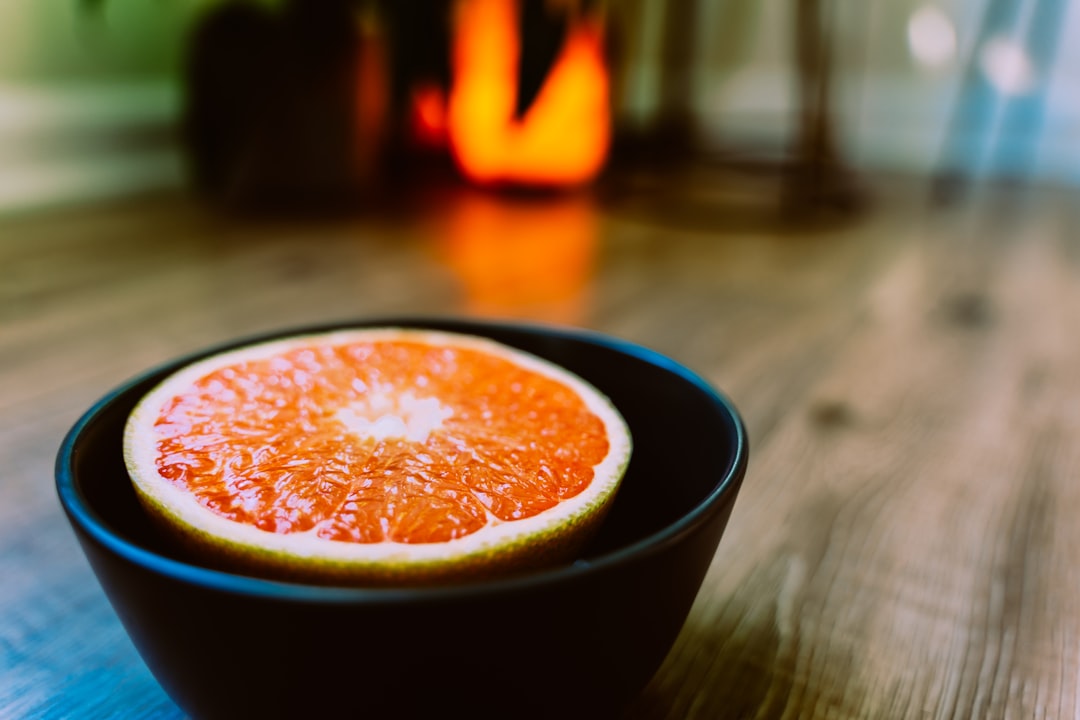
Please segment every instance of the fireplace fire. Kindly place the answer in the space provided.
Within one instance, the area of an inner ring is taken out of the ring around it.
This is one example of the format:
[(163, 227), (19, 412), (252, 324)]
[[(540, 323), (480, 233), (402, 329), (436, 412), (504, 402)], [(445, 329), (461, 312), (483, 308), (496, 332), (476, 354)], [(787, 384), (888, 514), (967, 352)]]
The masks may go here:
[(521, 45), (518, 0), (463, 0), (458, 10), (452, 46), (452, 86), (449, 97), (447, 123), (450, 148), (461, 172), (476, 183), (552, 186), (578, 185), (593, 178), (604, 165), (611, 139), (608, 72), (605, 65), (602, 22), (597, 16), (572, 17), (564, 43), (535, 99), (521, 118), (515, 116), (519, 80), (518, 63)]

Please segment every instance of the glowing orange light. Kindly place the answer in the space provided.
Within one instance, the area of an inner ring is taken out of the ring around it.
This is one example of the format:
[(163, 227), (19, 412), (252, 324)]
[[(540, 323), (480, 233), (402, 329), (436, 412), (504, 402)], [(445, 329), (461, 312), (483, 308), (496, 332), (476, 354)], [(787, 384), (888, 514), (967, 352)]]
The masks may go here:
[(453, 47), (453, 85), (449, 100), (448, 119), (449, 140), (456, 160), (465, 176), (481, 183), (516, 183), (546, 185), (573, 185), (593, 178), (604, 163), (610, 143), (609, 79), (604, 61), (602, 24), (593, 18), (573, 25), (546, 81), (524, 117), (516, 121), (514, 114), (517, 92), (517, 71), (520, 48), (516, 0), (464, 0), (460, 6)]
[(437, 147), (445, 144), (447, 127), (445, 94), (442, 89), (434, 85), (421, 85), (412, 92), (411, 102), (412, 120), (412, 135), (419, 145), (430, 147)]
[(598, 234), (596, 213), (586, 198), (574, 196), (540, 201), (513, 201), (485, 195), (463, 197), (453, 208), (446, 231), (438, 233), (441, 251), (451, 269), (461, 282), (466, 295), (467, 310), (475, 314), (494, 316), (512, 316), (564, 323), (579, 323), (583, 315), (597, 250)]

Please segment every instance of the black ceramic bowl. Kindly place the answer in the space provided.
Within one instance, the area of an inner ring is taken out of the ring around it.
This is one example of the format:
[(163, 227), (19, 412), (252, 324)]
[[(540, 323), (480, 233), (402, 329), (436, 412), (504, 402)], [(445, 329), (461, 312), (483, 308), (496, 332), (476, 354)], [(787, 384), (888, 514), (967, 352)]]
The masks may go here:
[(184, 358), (124, 385), (92, 407), (65, 438), (57, 461), (58, 497), (99, 580), (149, 669), (180, 708), (197, 718), (300, 717), (593, 717), (613, 715), (639, 693), (668, 653), (685, 620), (723, 533), (747, 464), (746, 431), (731, 403), (695, 374), (656, 353), (625, 342), (574, 331), (469, 322), (393, 320), (349, 324), (425, 327), (486, 336), (557, 362), (588, 380), (611, 398), (629, 424), (635, 442), (632, 459), (614, 505), (591, 546), (571, 565), (502, 580), (418, 589), (354, 589), (289, 584), (208, 569), (181, 558), (161, 542), (137, 503), (122, 461), (122, 428), (135, 402), (168, 373), (197, 358)]

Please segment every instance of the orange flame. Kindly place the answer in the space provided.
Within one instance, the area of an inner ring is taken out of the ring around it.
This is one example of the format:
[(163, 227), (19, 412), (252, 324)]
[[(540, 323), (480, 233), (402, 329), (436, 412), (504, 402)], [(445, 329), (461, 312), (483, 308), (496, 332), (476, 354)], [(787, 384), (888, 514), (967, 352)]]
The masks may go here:
[(516, 0), (464, 0), (460, 7), (453, 48), (454, 73), (447, 118), (450, 144), (458, 165), (467, 177), (483, 184), (505, 183), (557, 186), (579, 184), (593, 178), (604, 164), (610, 143), (609, 80), (603, 57), (603, 35), (601, 22), (590, 18), (573, 26), (544, 84), (524, 118), (519, 121), (513, 117), (517, 93), (517, 69), (520, 50)]

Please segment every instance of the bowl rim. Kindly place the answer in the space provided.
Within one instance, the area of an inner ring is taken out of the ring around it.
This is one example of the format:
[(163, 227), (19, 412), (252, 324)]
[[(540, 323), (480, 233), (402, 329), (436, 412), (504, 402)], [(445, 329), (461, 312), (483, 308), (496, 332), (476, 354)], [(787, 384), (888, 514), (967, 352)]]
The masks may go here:
[[(112, 553), (151, 572), (184, 583), (240, 595), (270, 599), (327, 603), (426, 602), (519, 591), (575, 580), (590, 573), (628, 563), (634, 558), (659, 552), (704, 521), (726, 496), (739, 489), (748, 461), (748, 439), (744, 423), (732, 401), (700, 375), (667, 356), (645, 346), (593, 330), (527, 322), (491, 321), (477, 318), (401, 317), (366, 319), (288, 328), (219, 344), (164, 362), (121, 383), (95, 402), (66, 433), (55, 460), (56, 493), (70, 522)], [(191, 564), (156, 552), (122, 537), (95, 511), (76, 482), (73, 471), (74, 451), (86, 428), (124, 394), (154, 376), (174, 370), (203, 357), (248, 344), (294, 335), (374, 326), (431, 328), (478, 334), (502, 331), (528, 333), (600, 346), (636, 358), (678, 376), (700, 390), (726, 416), (734, 430), (733, 451), (721, 479), (708, 494), (675, 521), (646, 536), (602, 555), (566, 565), (506, 578), (417, 587), (356, 587), (306, 584), (242, 575)]]

